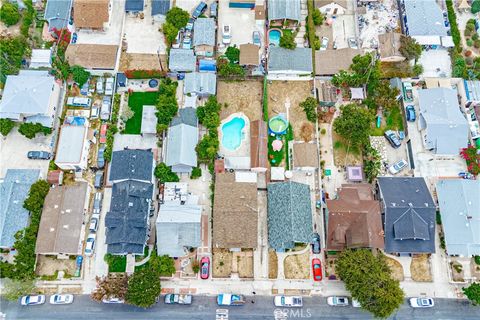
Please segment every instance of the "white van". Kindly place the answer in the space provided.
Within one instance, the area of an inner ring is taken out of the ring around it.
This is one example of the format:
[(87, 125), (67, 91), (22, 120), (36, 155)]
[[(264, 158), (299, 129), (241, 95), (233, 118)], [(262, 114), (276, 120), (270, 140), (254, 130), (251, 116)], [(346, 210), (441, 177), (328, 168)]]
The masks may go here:
[(87, 108), (91, 106), (92, 102), (93, 101), (89, 98), (85, 97), (68, 97), (67, 100), (67, 104), (68, 106), (81, 107)]

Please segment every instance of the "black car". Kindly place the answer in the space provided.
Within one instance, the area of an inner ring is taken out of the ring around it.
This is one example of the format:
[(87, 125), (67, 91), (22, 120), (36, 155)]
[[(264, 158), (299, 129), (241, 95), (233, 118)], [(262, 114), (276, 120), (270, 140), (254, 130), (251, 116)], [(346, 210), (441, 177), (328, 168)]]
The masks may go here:
[(318, 233), (316, 233), (313, 235), (312, 246), (312, 252), (315, 254), (319, 254), (321, 251), (321, 242), (320, 237)]
[(27, 157), (30, 159), (44, 160), (48, 160), (51, 158), (51, 154), (49, 152), (43, 151), (30, 151), (27, 153)]
[(105, 162), (104, 154), (105, 150), (105, 146), (103, 145), (101, 145), (98, 150), (97, 157), (97, 167), (101, 169), (104, 168)]
[(401, 145), (400, 141), (395, 133), (391, 130), (387, 130), (384, 134), (385, 138), (389, 141), (390, 145), (394, 148), (399, 148)]

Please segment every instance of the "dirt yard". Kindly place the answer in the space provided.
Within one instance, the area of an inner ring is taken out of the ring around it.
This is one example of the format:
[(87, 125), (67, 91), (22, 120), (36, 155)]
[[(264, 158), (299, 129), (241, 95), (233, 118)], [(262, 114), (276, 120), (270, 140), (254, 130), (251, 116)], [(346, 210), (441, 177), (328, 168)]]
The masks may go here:
[(464, 282), (464, 276), (463, 267), (460, 263), (456, 261), (452, 261), (451, 263), (450, 261), (450, 265), (452, 273), (453, 281), (458, 282)]
[(394, 259), (387, 257), (385, 259), (387, 264), (390, 268), (392, 271), (392, 278), (399, 281), (403, 281), (404, 279), (404, 274), (402, 265), (397, 261)]
[(333, 145), (334, 153), (334, 162), (336, 166), (354, 165), (358, 165), (362, 164), (361, 153), (357, 150), (353, 150), (347, 147), (345, 143), (339, 136), (332, 132)]
[[(237, 271), (240, 278), (253, 278), (254, 276), (253, 254), (253, 250), (246, 250), (233, 255), (236, 257)], [(232, 272), (234, 271), (233, 269)]]
[(52, 257), (48, 257), (43, 255), (39, 255), (37, 260), (36, 273), (39, 276), (50, 276), (54, 275), (58, 271), (63, 271), (67, 274), (74, 275), (76, 267), (75, 260), (67, 259), (57, 259)]
[(285, 279), (310, 279), (310, 253), (307, 251), (306, 253), (287, 256), (284, 261), (284, 271)]
[(269, 268), (269, 279), (277, 279), (278, 275), (278, 259), (275, 251), (273, 250), (269, 250), (269, 260), (268, 264)]
[(472, 256), (470, 264), (471, 268), (471, 273), (472, 277), (475, 277), (476, 279), (480, 279), (480, 265), (477, 265), (475, 262), (475, 260)]
[(334, 256), (328, 256), (326, 261), (325, 270), (325, 276), (330, 279), (333, 280), (338, 279), (338, 276), (336, 275), (335, 266), (336, 257)]
[(226, 278), (230, 277), (232, 266), (232, 253), (228, 250), (224, 249), (220, 249), (214, 248), (213, 251), (213, 257), (212, 276), (220, 278)]
[(430, 265), (430, 261), (428, 255), (424, 254), (421, 255), (413, 256), (412, 261), (410, 267), (411, 276), (414, 281), (425, 282), (431, 282), (432, 280), (431, 270)]
[(134, 70), (134, 69), (141, 70), (162, 70), (166, 71), (168, 66), (167, 61), (166, 55), (160, 55), (160, 61), (158, 55), (154, 54), (127, 53), (126, 53), (127, 52), (122, 51), (120, 61), (119, 71)]
[(312, 82), (302, 81), (272, 81), (268, 85), (268, 106), (269, 118), (282, 113), (287, 114), (286, 105), (290, 104), (288, 115), (289, 121), (293, 128), (295, 140), (303, 140), (301, 134), (301, 128), (304, 122), (308, 122), (305, 113), (299, 104), (304, 101), (307, 97), (311, 96)]
[(263, 85), (261, 81), (218, 81), (217, 86), (217, 98), (219, 103), (223, 104), (227, 104), (227, 108), (222, 108), (221, 110), (220, 119), (222, 120), (226, 118), (230, 115), (237, 112), (243, 112), (248, 117), (250, 121), (258, 120), (262, 119), (262, 107)]

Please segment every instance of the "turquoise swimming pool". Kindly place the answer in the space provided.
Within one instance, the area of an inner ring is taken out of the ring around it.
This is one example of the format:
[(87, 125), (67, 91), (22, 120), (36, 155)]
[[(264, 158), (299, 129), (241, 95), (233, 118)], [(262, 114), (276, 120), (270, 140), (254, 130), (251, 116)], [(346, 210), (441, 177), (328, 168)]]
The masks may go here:
[(240, 117), (235, 117), (228, 122), (222, 125), (221, 129), (222, 131), (222, 138), (221, 142), (223, 147), (231, 151), (233, 151), (239, 148), (241, 144), (244, 137), (243, 129), (245, 128), (245, 120)]
[(273, 45), (278, 47), (280, 43), (281, 32), (279, 30), (273, 29), (269, 31), (269, 44), (273, 44)]

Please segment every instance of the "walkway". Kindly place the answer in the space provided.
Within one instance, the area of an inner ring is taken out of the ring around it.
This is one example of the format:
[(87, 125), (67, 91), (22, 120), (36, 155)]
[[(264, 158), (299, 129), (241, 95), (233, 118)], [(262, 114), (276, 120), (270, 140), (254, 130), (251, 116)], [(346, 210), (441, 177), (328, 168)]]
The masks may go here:
[(151, 254), (153, 250), (154, 246), (151, 244), (149, 244), (148, 247), (148, 253), (147, 257), (146, 257), (142, 260), (138, 262), (135, 262), (134, 264), (135, 268), (136, 266), (140, 266), (146, 263), (150, 260)]
[(310, 251), (310, 245), (306, 245), (306, 247), (299, 251), (280, 252), (276, 252), (277, 256), (277, 261), (278, 267), (277, 265), (278, 270), (277, 277), (278, 280), (285, 280), (284, 267), (284, 261), (286, 257), (294, 255), (299, 255), (303, 254), (308, 251), (309, 253)]

